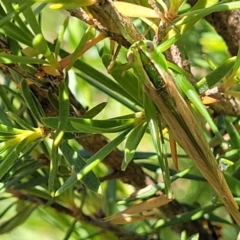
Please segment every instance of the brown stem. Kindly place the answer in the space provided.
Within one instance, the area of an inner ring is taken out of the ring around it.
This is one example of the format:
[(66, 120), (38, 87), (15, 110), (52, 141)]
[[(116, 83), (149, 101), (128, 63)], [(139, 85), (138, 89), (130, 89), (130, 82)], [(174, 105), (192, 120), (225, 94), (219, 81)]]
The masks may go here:
[[(79, 208), (73, 210), (60, 204), (60, 203), (55, 202), (48, 206), (60, 213), (66, 214), (81, 222), (88, 224), (97, 228), (111, 232), (116, 236), (120, 238), (121, 237), (127, 240), (146, 240), (148, 236), (143, 236), (116, 226), (112, 224), (104, 222), (92, 216), (85, 215)], [(21, 200), (27, 201), (40, 206), (40, 205), (44, 206), (48, 204), (48, 200), (28, 194), (25, 194), (20, 191), (9, 189), (8, 192), (10, 193), (15, 197)]]
[[(234, 56), (237, 54), (239, 46), (240, 32), (240, 10), (236, 10), (232, 11), (228, 11), (220, 12), (213, 13), (207, 16), (206, 19), (215, 29), (218, 33), (225, 41), (228, 47), (230, 53)], [(192, 6), (198, 1), (194, 0), (188, 0), (188, 3), (192, 5)]]

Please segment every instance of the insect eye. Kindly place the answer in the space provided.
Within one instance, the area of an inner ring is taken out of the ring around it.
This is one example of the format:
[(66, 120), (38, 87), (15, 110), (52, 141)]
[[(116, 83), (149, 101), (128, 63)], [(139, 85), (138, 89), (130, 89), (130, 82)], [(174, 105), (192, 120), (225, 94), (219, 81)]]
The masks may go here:
[(135, 61), (134, 53), (132, 51), (128, 51), (127, 54), (127, 61), (130, 62), (130, 63)]
[(146, 48), (148, 52), (152, 52), (154, 49), (154, 44), (153, 43), (149, 41), (150, 42), (146, 42)]

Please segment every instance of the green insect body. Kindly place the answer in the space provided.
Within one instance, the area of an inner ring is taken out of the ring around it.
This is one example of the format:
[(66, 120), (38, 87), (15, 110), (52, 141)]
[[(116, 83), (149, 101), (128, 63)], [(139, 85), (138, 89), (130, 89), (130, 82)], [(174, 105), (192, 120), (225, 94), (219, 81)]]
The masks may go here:
[(164, 85), (163, 81), (159, 81), (159, 75), (156, 69), (154, 64), (150, 61), (148, 61), (148, 59), (144, 53), (140, 50), (139, 51), (140, 56), (143, 66), (144, 70), (146, 71), (149, 77), (149, 78), (156, 89), (161, 91), (161, 89), (163, 89), (165, 85)]

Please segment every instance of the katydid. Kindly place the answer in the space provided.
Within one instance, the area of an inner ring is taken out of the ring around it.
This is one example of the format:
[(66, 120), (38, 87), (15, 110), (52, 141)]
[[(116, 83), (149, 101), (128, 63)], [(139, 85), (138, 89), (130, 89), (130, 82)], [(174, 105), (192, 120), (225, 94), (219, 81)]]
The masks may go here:
[[(187, 81), (183, 75), (179, 75), (175, 78), (179, 79), (176, 83), (168, 68), (166, 60), (162, 53), (158, 52), (156, 46), (151, 41), (145, 40), (134, 43), (131, 47), (128, 53), (128, 61), (132, 63), (131, 65), (140, 82), (143, 84), (143, 88), (155, 105), (157, 109), (161, 114), (165, 122), (174, 138), (183, 148), (188, 155), (192, 160), (220, 198), (228, 211), (232, 216), (239, 226), (240, 224), (240, 215), (238, 211), (238, 206), (235, 201), (222, 173), (220, 170), (216, 160), (211, 151), (202, 130), (199, 126), (199, 124), (177, 87), (176, 84), (180, 83), (181, 90), (188, 92), (187, 94), (190, 99), (192, 94), (188, 95), (189, 91), (188, 86), (185, 88), (184, 82), (181, 80)], [(210, 115), (204, 116), (207, 121), (211, 120)], [(194, 89), (190, 87), (190, 91), (194, 91)], [(203, 104), (200, 102), (197, 100), (197, 104)], [(215, 134), (218, 128), (214, 128)], [(208, 113), (204, 111), (204, 114)]]

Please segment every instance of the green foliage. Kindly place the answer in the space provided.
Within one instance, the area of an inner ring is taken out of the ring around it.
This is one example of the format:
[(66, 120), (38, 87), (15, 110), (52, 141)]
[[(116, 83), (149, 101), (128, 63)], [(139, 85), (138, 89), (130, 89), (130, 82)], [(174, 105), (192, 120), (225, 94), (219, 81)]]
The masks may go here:
[[(48, 231), (56, 233), (59, 239), (168, 239), (168, 235), (175, 239), (201, 239), (202, 228), (197, 232), (186, 232), (182, 224), (177, 230), (170, 227), (185, 223), (191, 226), (201, 226), (201, 220), (208, 222), (210, 229), (213, 224), (230, 234), (232, 239), (236, 238), (238, 227), (223, 207), (220, 201), (180, 146), (177, 148), (180, 170), (176, 172), (171, 161), (171, 148), (165, 128), (168, 124), (156, 109), (154, 102), (144, 91), (141, 75), (145, 72), (140, 68), (137, 74), (132, 71), (133, 63), (126, 60), (127, 48), (139, 40), (137, 36), (145, 37), (152, 41), (155, 34), (156, 42), (161, 42), (159, 53), (164, 52), (176, 43), (182, 55), (189, 57), (190, 67), (197, 66), (197, 70), (192, 79), (186, 70), (186, 66), (180, 67), (164, 58), (161, 66), (164, 70), (184, 75), (184, 80), (190, 80), (199, 95), (204, 96), (205, 92), (217, 87), (221, 90), (220, 94), (238, 101), (239, 95), (239, 73), (240, 51), (233, 57), (228, 56), (223, 39), (220, 49), (211, 49), (211, 39), (204, 39), (207, 33), (217, 36), (216, 32), (206, 24), (204, 17), (214, 12), (228, 11), (240, 8), (240, 1), (204, 1), (205, 5), (200, 1), (192, 8), (183, 1), (158, 1), (151, 6), (145, 1), (138, 1), (140, 6), (146, 6), (162, 19), (165, 33), (163, 37), (153, 29), (159, 25), (159, 19), (146, 19), (141, 9), (138, 17), (134, 16), (134, 26), (131, 19), (125, 27), (116, 13), (106, 24), (108, 31), (102, 26), (105, 18), (92, 21), (95, 0), (76, 1), (9, 1), (5, 0), (0, 3), (0, 199), (0, 232), (1, 238), (13, 239), (23, 228), (27, 233), (34, 225), (35, 231), (30, 238), (41, 236), (45, 226)], [(199, 121), (216, 159), (223, 159), (227, 166), (225, 177), (238, 205), (240, 195), (239, 188), (240, 144), (238, 111), (235, 115), (215, 113), (217, 129), (211, 125), (214, 134), (205, 126), (206, 122), (214, 123), (206, 115)], [(170, 198), (174, 194), (174, 204), (178, 204), (179, 211), (171, 211), (171, 203), (156, 213), (151, 212), (121, 216), (128, 224), (118, 226), (101, 220), (108, 215), (113, 214), (134, 205), (137, 210), (139, 201), (143, 203), (158, 195), (161, 190)], [(104, 34), (108, 34), (118, 43), (123, 45), (117, 56), (112, 57), (112, 45)], [(75, 19), (72, 10), (81, 7), (82, 20)], [(214, 133), (221, 133), (220, 138), (224, 137), (224, 142), (221, 146)], [(118, 9), (124, 16), (129, 14), (116, 5), (113, 9)], [(141, 191), (130, 197), (133, 191), (133, 187)], [(151, 179), (151, 184), (146, 188), (146, 179)], [(118, 27), (115, 32), (111, 28), (111, 23)], [(201, 34), (201, 39), (194, 38), (195, 33)], [(57, 26), (51, 23), (53, 19), (59, 21)], [(222, 63), (216, 60), (216, 55), (221, 57)], [(131, 35), (131, 31), (139, 31), (136, 35)], [(193, 55), (190, 49), (198, 49)], [(134, 219), (145, 219), (134, 223)], [(192, 90), (189, 84), (186, 91)], [(204, 60), (201, 54), (207, 54)], [(21, 237), (27, 239), (27, 235)]]

